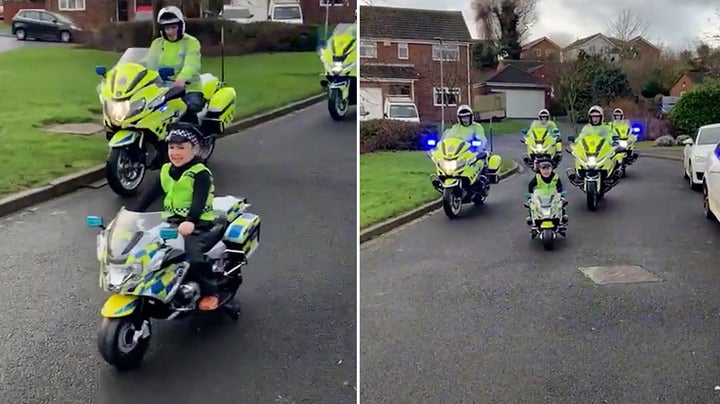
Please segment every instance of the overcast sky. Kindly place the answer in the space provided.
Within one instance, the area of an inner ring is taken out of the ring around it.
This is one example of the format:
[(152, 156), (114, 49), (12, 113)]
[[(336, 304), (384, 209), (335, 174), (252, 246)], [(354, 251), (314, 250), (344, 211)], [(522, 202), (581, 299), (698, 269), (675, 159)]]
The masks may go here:
[[(606, 21), (613, 18), (624, 7), (638, 12), (651, 24), (647, 39), (654, 43), (659, 43), (676, 48), (686, 48), (692, 46), (695, 39), (708, 33), (714, 26), (720, 34), (720, 23), (710, 24), (709, 21), (718, 21), (714, 10), (720, 6), (718, 0), (613, 0), (538, 0), (537, 9), (538, 21), (530, 28), (529, 40), (544, 36), (548, 36), (563, 46), (578, 38), (600, 32), (605, 31)], [(440, 7), (445, 9), (462, 11), (474, 37), (477, 37), (472, 19), (471, 0), (359, 0), (360, 4), (368, 4), (430, 9)]]

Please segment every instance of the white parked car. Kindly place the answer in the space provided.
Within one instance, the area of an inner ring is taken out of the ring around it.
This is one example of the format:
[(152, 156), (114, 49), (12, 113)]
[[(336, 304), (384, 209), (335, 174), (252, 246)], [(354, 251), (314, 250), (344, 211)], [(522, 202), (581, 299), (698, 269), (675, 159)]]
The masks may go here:
[(694, 190), (699, 190), (703, 184), (703, 180), (708, 160), (708, 155), (714, 153), (717, 144), (720, 143), (720, 124), (711, 124), (699, 127), (695, 140), (689, 138), (683, 142), (685, 145), (683, 152), (684, 177), (689, 180), (690, 187)]

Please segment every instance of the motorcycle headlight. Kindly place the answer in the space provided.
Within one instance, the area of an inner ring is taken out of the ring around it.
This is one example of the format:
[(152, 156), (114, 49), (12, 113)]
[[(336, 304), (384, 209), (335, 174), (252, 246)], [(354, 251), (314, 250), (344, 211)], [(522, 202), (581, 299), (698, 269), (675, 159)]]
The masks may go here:
[(540, 209), (541, 214), (545, 217), (549, 217), (551, 214), (551, 208), (547, 207), (544, 207)]
[(342, 62), (333, 62), (331, 69), (332, 72), (336, 74), (340, 73), (343, 69), (344, 65)]
[(626, 140), (621, 140), (618, 142), (620, 147), (624, 149), (628, 147), (628, 141)]
[(598, 163), (597, 159), (595, 156), (591, 156), (587, 159), (586, 163), (588, 167), (595, 167)]
[(459, 168), (463, 166), (463, 162), (456, 160), (440, 160), (437, 162), (443, 172), (450, 173), (455, 171)]
[(535, 150), (539, 152), (544, 150), (544, 146), (540, 144), (536, 144), (535, 146)]
[(129, 100), (121, 101), (113, 101), (115, 100), (106, 101), (105, 108), (108, 117), (113, 124), (119, 125), (126, 119), (136, 114), (145, 107), (145, 99), (137, 101), (131, 102)]
[(138, 263), (133, 263), (129, 265), (121, 264), (123, 265), (111, 264), (106, 266), (106, 284), (111, 289), (119, 289), (125, 286), (130, 286), (141, 281), (140, 276), (142, 274), (143, 268), (142, 264)]

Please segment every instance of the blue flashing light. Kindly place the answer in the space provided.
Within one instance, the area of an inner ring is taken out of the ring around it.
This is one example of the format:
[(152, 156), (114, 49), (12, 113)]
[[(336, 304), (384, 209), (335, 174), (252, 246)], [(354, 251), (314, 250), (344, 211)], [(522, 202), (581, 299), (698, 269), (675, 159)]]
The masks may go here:
[(482, 146), (482, 141), (478, 140), (472, 140), (471, 142), (471, 146), (475, 147), (479, 147)]
[(437, 140), (433, 139), (428, 139), (426, 142), (427, 145), (430, 146), (436, 146), (437, 142)]
[(86, 219), (86, 226), (91, 228), (96, 227), (102, 227), (103, 225), (103, 220), (101, 217), (97, 216), (87, 216)]

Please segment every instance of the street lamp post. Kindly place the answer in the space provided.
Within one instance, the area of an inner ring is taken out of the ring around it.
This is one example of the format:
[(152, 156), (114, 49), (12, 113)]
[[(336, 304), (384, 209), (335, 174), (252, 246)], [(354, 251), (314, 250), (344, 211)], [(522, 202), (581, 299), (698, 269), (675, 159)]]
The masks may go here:
[(434, 37), (439, 42), (440, 48), (440, 79), (441, 101), (441, 132), (440, 130), (441, 136), (444, 132), (445, 107), (446, 99), (446, 95), (444, 87), (444, 82), (443, 61), (444, 57), (443, 46), (443, 39), (440, 37)]

